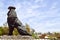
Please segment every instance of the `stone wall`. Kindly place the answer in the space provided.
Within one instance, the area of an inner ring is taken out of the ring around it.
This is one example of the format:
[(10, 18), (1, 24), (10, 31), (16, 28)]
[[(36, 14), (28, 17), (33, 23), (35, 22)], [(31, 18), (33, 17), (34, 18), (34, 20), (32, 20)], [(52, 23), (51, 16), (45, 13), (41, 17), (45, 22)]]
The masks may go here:
[[(22, 35), (14, 36), (9, 36), (3, 35), (5, 36), (0, 36), (0, 40), (54, 40), (56, 39), (51, 39), (47, 38), (43, 39), (35, 39), (31, 36), (20, 36)], [(59, 38), (58, 40), (60, 40)]]

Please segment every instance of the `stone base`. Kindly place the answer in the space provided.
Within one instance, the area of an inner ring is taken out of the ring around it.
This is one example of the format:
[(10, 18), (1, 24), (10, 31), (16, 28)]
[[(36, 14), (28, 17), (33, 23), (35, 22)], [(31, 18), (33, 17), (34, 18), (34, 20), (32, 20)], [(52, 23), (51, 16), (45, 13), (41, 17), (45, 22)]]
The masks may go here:
[(14, 36), (9, 36), (3, 35), (5, 36), (0, 36), (0, 39), (33, 39), (33, 37), (31, 36), (20, 36), (22, 35)]

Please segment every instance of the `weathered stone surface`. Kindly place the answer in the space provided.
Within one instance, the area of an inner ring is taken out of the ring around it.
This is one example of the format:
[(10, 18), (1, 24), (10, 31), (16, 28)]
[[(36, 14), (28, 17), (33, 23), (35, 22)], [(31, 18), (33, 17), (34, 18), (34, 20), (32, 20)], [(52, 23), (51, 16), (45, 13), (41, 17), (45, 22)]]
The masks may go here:
[(0, 39), (33, 39), (33, 37), (31, 36), (20, 36), (22, 35), (14, 36), (9, 36), (3, 35), (5, 36), (0, 36)]

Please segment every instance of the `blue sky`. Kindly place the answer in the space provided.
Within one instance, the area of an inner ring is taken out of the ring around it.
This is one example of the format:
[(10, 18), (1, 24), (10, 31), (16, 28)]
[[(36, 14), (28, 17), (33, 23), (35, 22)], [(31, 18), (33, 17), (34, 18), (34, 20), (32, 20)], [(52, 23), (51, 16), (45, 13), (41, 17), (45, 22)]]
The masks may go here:
[(25, 26), (25, 23), (29, 24), (31, 26), (29, 27), (35, 29), (36, 32), (50, 32), (48, 31), (53, 32), (60, 32), (60, 0), (0, 0), (0, 26), (4, 24), (2, 23), (5, 23), (7, 20), (7, 15), (8, 9), (6, 9), (10, 6), (15, 6), (16, 8), (17, 15), (19, 19), (20, 21), (21, 19), (21, 21)]

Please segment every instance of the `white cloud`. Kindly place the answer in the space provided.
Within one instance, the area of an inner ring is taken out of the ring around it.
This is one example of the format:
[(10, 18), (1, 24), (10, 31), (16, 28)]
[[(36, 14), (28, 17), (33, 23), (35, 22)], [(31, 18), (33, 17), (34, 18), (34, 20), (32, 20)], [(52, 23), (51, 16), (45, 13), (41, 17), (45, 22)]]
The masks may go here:
[(35, 0), (35, 2), (43, 2), (43, 0)]
[(56, 4), (57, 6), (58, 2), (54, 2), (51, 7), (50, 10), (56, 9)]

